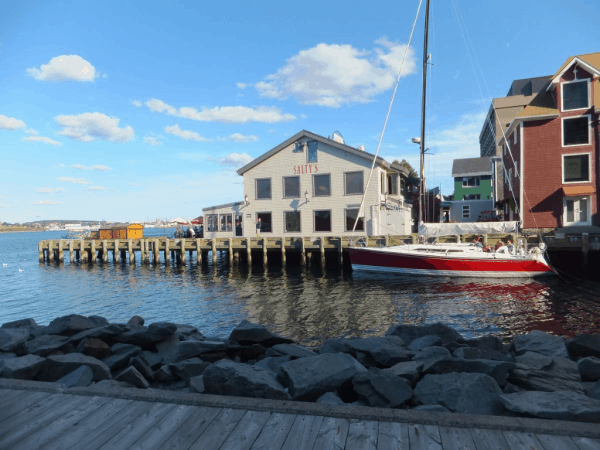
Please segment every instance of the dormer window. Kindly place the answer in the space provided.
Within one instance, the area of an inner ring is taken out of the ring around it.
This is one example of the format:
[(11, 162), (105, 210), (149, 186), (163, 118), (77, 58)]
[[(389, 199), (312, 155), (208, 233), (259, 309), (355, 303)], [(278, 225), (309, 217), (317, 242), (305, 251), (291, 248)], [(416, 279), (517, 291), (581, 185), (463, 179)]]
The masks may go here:
[(589, 80), (585, 79), (586, 80), (580, 80), (562, 83), (561, 87), (562, 95), (562, 111), (566, 111), (589, 108)]

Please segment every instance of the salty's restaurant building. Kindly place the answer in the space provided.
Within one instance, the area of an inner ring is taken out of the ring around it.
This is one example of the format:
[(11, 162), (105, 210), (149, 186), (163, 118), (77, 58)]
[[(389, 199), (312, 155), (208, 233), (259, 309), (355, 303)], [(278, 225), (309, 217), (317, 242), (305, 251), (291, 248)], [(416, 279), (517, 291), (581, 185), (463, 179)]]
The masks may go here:
[[(336, 135), (331, 139), (303, 130), (236, 171), (244, 178), (244, 201), (203, 208), (205, 223), (204, 238), (238, 237), (256, 237), (258, 233), (263, 237), (338, 236), (351, 236), (357, 215), (359, 219), (354, 234), (358, 236), (371, 235), (409, 235), (412, 228), (412, 203), (406, 199), (408, 183), (408, 170), (397, 164), (391, 164), (382, 158), (377, 158), (371, 180), (367, 188), (367, 182), (374, 157), (362, 149), (346, 145), (341, 137)], [(363, 207), (359, 215), (359, 209), (365, 188), (366, 193)], [(260, 218), (260, 231), (256, 225)]]

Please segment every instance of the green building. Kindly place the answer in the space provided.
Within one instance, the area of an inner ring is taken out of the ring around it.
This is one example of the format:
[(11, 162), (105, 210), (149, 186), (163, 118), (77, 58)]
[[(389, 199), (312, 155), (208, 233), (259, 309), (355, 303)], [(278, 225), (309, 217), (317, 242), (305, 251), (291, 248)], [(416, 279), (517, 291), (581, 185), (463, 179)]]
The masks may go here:
[(454, 181), (454, 200), (443, 205), (443, 217), (445, 221), (464, 222), (473, 222), (492, 219), (494, 205), (494, 201), (492, 176), (493, 172), (491, 157), (482, 158), (474, 158), (458, 159), (453, 161), (452, 174)]

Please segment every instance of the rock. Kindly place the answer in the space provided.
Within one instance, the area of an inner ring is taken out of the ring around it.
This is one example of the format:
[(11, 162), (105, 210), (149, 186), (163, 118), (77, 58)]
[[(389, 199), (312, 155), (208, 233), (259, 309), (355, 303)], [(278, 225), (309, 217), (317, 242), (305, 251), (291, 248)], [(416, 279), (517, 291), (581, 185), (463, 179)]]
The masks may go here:
[(336, 353), (332, 354), (324, 354), (290, 361), (281, 365), (283, 384), (289, 387), (290, 393), (295, 400), (315, 400), (326, 392), (335, 391), (350, 383), (353, 378), (359, 373), (366, 372), (366, 368), (348, 354)]
[(175, 348), (179, 344), (181, 340), (181, 336), (177, 332), (172, 335), (161, 341), (155, 344), (156, 350), (163, 358), (165, 354), (167, 354)]
[(110, 356), (101, 360), (111, 371), (118, 369), (128, 364), (131, 358), (130, 354), (124, 353), (122, 354), (118, 354)]
[(408, 349), (415, 352), (422, 350), (428, 347), (435, 346), (442, 346), (442, 340), (439, 336), (433, 335), (427, 335), (429, 336), (424, 336), (420, 338), (415, 339), (408, 345)]
[(239, 342), (242, 345), (262, 344), (265, 346), (269, 347), (273, 345), (287, 343), (293, 343), (292, 340), (279, 337), (274, 335), (264, 327), (258, 324), (252, 323), (246, 320), (243, 320), (230, 334), (229, 339)]
[(376, 407), (380, 407), (397, 408), (403, 406), (412, 398), (413, 394), (409, 381), (389, 373), (382, 371), (378, 373), (366, 372), (357, 374), (352, 380), (354, 391), (371, 406)]
[(502, 389), (505, 394), (520, 392), (524, 391), (520, 388), (519, 387), (507, 382), (506, 382)]
[(174, 363), (178, 362), (207, 353), (227, 350), (227, 345), (222, 341), (206, 339), (202, 341), (180, 341), (177, 345), (170, 347), (168, 351), (162, 354), (166, 363)]
[(338, 396), (331, 392), (327, 392), (317, 399), (315, 403), (323, 405), (335, 406), (344, 405), (344, 403)]
[(175, 324), (167, 323), (154, 323), (147, 327), (133, 326), (130, 330), (118, 335), (114, 337), (115, 341), (123, 343), (127, 343), (137, 345), (144, 347), (164, 340), (169, 336), (174, 334), (177, 328)]
[(0, 377), (7, 378), (29, 380), (33, 379), (41, 369), (45, 362), (45, 358), (35, 355), (26, 355), (24, 356), (0, 360)]
[(93, 380), (98, 381), (112, 378), (110, 369), (101, 361), (93, 357), (75, 353), (53, 356), (49, 356), (44, 363), (39, 375), (40, 381), (56, 381), (71, 372), (83, 365), (90, 367), (93, 373)]
[(29, 339), (30, 333), (27, 329), (21, 328), (2, 328), (0, 331), (0, 351), (5, 352), (14, 352), (18, 354), (21, 354), (25, 352), (25, 342)]
[(450, 359), (443, 359), (433, 362), (423, 369), (423, 373), (428, 374), (443, 374), (452, 372), (463, 373), (482, 373), (494, 378), (500, 387), (504, 386), (506, 382), (509, 370), (515, 368), (516, 364), (511, 362), (480, 359), (467, 359), (454, 358)]
[(95, 322), (83, 316), (75, 314), (70, 315), (54, 319), (48, 326), (45, 331), (48, 334), (71, 336), (82, 331), (95, 328)]
[(95, 327), (102, 327), (110, 325), (107, 319), (103, 317), (95, 315), (91, 315), (93, 316), (88, 316), (88, 320), (90, 320), (94, 326)]
[(190, 392), (195, 393), (200, 393), (200, 394), (205, 392), (205, 388), (204, 384), (203, 377), (201, 374), (200, 376), (196, 376), (189, 379), (189, 386)]
[(0, 328), (35, 328), (39, 326), (33, 318), (26, 318), (28, 319), (23, 319), (2, 324)]
[(458, 358), (467, 359), (481, 359), (501, 361), (511, 361), (511, 357), (489, 347), (484, 346), (474, 348), (466, 347), (459, 348), (453, 352), (454, 356)]
[(331, 353), (347, 353), (357, 359), (360, 363), (366, 367), (390, 367), (398, 363), (410, 360), (410, 356), (407, 349), (404, 346), (404, 341), (395, 336), (388, 336), (386, 337), (360, 338), (348, 339), (328, 339), (319, 349), (320, 354)]
[(153, 372), (151, 368), (145, 358), (141, 354), (129, 360), (129, 365), (135, 368), (146, 380), (151, 381), (153, 380)]
[[(501, 352), (503, 351), (503, 347), (502, 340), (496, 336), (488, 335), (480, 337), (478, 345), (479, 347), (488, 348)], [(491, 357), (486, 359), (492, 359)]]
[(276, 357), (267, 357), (255, 363), (255, 365), (269, 371), (279, 380), (282, 374), (281, 367), (282, 364), (291, 361), (292, 357), (288, 355)]
[(288, 355), (294, 358), (298, 358), (314, 356), (316, 355), (316, 353), (299, 345), (295, 344), (276, 344), (270, 349), (278, 352), (283, 355)]
[(500, 396), (500, 400), (509, 411), (521, 414), (525, 414), (536, 417), (546, 419), (600, 423), (600, 401), (569, 391), (557, 391), (553, 392), (522, 392), (510, 394), (504, 394)]
[(516, 359), (517, 366), (509, 372), (508, 380), (510, 383), (527, 390), (540, 391), (562, 391), (569, 390), (576, 393), (583, 394), (583, 388), (581, 384), (581, 377), (579, 371), (575, 362), (565, 358), (552, 358), (538, 353), (528, 352), (523, 355), (517, 356)]
[(236, 396), (285, 400), (289, 400), (290, 396), (268, 371), (256, 366), (251, 366), (226, 360), (222, 360), (215, 363), (208, 367), (202, 374), (206, 393), (213, 394)]
[(417, 352), (413, 358), (413, 361), (418, 361), (423, 363), (423, 372), (432, 364), (439, 360), (448, 359), (452, 358), (450, 351), (443, 347), (439, 347), (431, 346), (433, 347), (428, 347), (423, 350)]
[(77, 347), (77, 351), (85, 355), (91, 356), (98, 359), (103, 359), (111, 356), (111, 348), (107, 344), (100, 340), (95, 338), (84, 338)]
[(582, 334), (569, 341), (567, 345), (568, 350), (572, 358), (579, 357), (585, 357), (592, 356), (600, 358), (600, 335)]
[(412, 386), (419, 380), (422, 370), (423, 366), (423, 362), (417, 361), (408, 361), (406, 362), (402, 362), (395, 365), (388, 369), (384, 369), (383, 372), (390, 373), (394, 375), (405, 379), (409, 381)]
[(145, 322), (145, 321), (141, 316), (135, 315), (127, 322), (127, 325), (139, 326), (143, 326)]
[(86, 338), (95, 338), (107, 343), (113, 343), (113, 338), (118, 335), (126, 331), (126, 329), (124, 326), (116, 324), (108, 324), (108, 325), (97, 327), (82, 331), (73, 335), (69, 338), (70, 342), (77, 344), (82, 340)]
[(17, 357), (18, 356), (14, 353), (8, 352), (0, 352), (0, 360), (9, 359)]
[(206, 368), (212, 365), (208, 362), (204, 362), (199, 358), (191, 358), (172, 365), (171, 366), (173, 373), (183, 380), (187, 380), (197, 376), (202, 375)]
[(503, 413), (504, 409), (499, 399), (502, 391), (494, 379), (484, 374), (468, 373), (449, 373), (441, 375), (425, 375), (415, 388), (413, 401), (416, 405), (427, 404), (440, 404), (453, 412), (471, 414), (498, 415)]
[(581, 376), (583, 380), (594, 381), (600, 380), (600, 359), (593, 357), (587, 357), (581, 359), (577, 362), (577, 366)]
[(600, 401), (600, 381), (599, 381), (594, 384), (594, 385), (587, 393), (588, 396), (595, 399)]
[(161, 382), (163, 382), (171, 379), (175, 376), (172, 370), (171, 365), (167, 364), (162, 366), (157, 370), (154, 372), (153, 377), (156, 381)]
[(64, 385), (69, 388), (74, 387), (85, 387), (89, 386), (93, 379), (93, 372), (89, 367), (85, 366), (80, 366), (79, 368), (59, 379), (56, 383)]
[(428, 404), (426, 405), (420, 405), (413, 408), (411, 409), (414, 411), (433, 412), (446, 413), (450, 412), (448, 409), (441, 405), (437, 404)]
[(192, 339), (197, 340), (202, 340), (206, 337), (200, 332), (199, 332), (197, 328), (189, 325), (180, 324), (176, 324), (177, 328), (175, 332), (187, 338), (186, 340)]
[(418, 338), (430, 335), (435, 335), (441, 337), (443, 346), (452, 342), (462, 342), (463, 338), (453, 329), (439, 322), (429, 325), (418, 326), (414, 325), (402, 325), (400, 324), (391, 326), (386, 332), (386, 336), (393, 335), (402, 338), (406, 344), (410, 344), (414, 340)]
[(27, 353), (42, 356), (46, 356), (58, 350), (62, 351), (71, 345), (68, 341), (68, 337), (56, 335), (44, 335), (26, 342), (25, 346)]
[(246, 361), (254, 359), (255, 361), (259, 357), (263, 355), (267, 352), (267, 348), (259, 344), (254, 344), (250, 346), (242, 348), (240, 356), (242, 361)]
[(163, 356), (157, 353), (152, 352), (148, 351), (142, 351), (142, 353), (141, 353), (147, 362), (148, 364), (152, 369), (153, 370), (157, 370), (163, 362), (164, 360)]
[(115, 381), (123, 381), (131, 384), (139, 388), (145, 389), (148, 388), (149, 384), (147, 380), (140, 373), (135, 367), (129, 367), (124, 370), (115, 377)]
[(569, 358), (569, 356), (564, 337), (551, 335), (538, 330), (534, 330), (527, 334), (515, 336), (512, 342), (512, 347), (517, 355), (522, 355), (528, 352), (534, 352), (551, 357)]
[(116, 343), (111, 348), (111, 353), (114, 355), (126, 355), (131, 358), (139, 355), (142, 351), (141, 347), (134, 345), (130, 344)]
[(160, 335), (165, 337), (169, 336), (173, 334), (177, 331), (177, 325), (172, 323), (164, 322), (156, 322), (158, 323), (153, 323), (148, 326), (148, 331), (153, 334)]

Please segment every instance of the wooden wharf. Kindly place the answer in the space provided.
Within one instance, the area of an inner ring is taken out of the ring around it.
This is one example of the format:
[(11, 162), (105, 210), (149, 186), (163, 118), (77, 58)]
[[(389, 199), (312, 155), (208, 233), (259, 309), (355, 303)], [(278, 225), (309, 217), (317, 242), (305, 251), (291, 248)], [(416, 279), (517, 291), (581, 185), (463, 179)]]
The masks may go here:
[(328, 406), (302, 402), (282, 401), (135, 389), (66, 388), (49, 383), (14, 380), (0, 380), (0, 448), (35, 450), (100, 449), (223, 449), (246, 450), (271, 449), (276, 450), (321, 449), (424, 450), (521, 450), (526, 449), (549, 450), (600, 450), (600, 428), (595, 424), (499, 416), (483, 416), (348, 406)]

